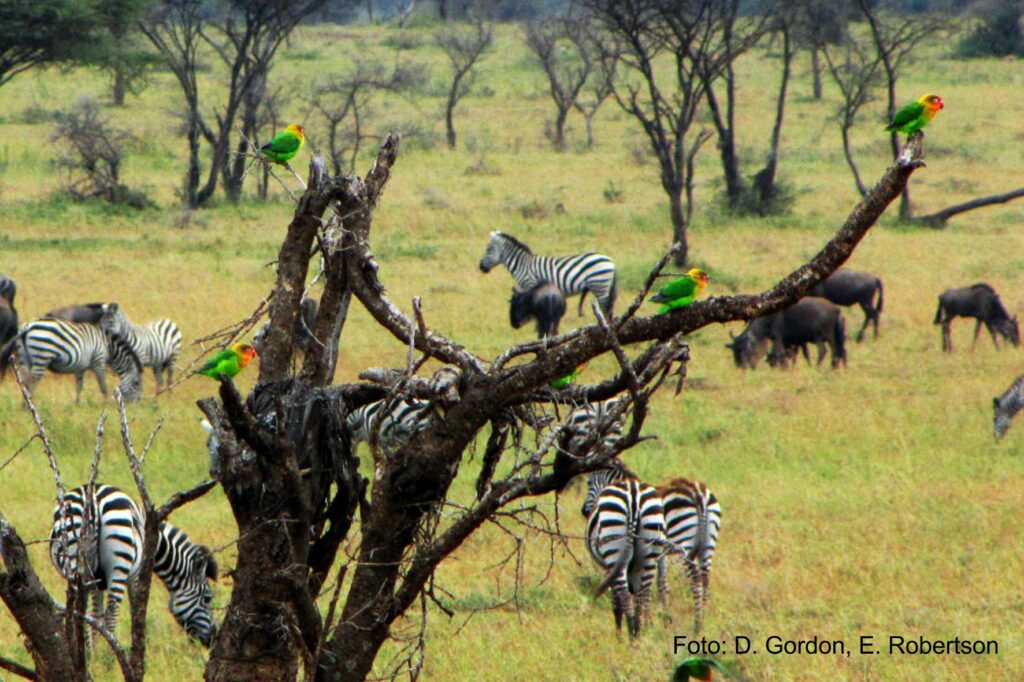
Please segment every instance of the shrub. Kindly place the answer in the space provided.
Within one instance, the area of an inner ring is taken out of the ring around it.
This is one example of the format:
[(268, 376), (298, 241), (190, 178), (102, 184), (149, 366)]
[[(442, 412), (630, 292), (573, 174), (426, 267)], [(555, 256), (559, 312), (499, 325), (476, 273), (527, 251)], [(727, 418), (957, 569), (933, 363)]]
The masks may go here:
[(1011, 2), (1004, 0), (986, 0), (975, 4), (972, 8), (978, 20), (968, 34), (961, 39), (957, 47), (958, 55), (965, 58), (971, 58), (995, 56), (1024, 56), (1024, 27), (1021, 22), (1024, 15), (1024, 2), (1019, 0)]

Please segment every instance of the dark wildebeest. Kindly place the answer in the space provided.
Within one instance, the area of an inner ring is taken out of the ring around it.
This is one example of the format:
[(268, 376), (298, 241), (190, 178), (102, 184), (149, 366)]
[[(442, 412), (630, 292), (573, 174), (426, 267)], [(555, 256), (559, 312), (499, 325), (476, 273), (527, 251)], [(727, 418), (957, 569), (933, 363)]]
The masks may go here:
[(1011, 318), (1002, 304), (999, 296), (993, 288), (986, 283), (978, 283), (969, 287), (948, 289), (940, 295), (934, 324), (942, 324), (942, 347), (944, 351), (953, 352), (950, 330), (951, 322), (957, 316), (976, 318), (972, 347), (976, 344), (982, 323), (984, 323), (992, 338), (994, 345), (998, 348), (997, 332), (1016, 347), (1020, 344), (1018, 321), (1016, 316)]
[(565, 297), (556, 285), (546, 282), (541, 282), (529, 291), (519, 292), (514, 290), (510, 302), (510, 321), (513, 328), (518, 329), (532, 318), (536, 318), (538, 338), (557, 335), (559, 322), (566, 312), (567, 305)]
[(14, 304), (17, 288), (15, 281), (0, 273), (0, 298), (4, 298), (9, 303), (12, 308)]
[[(878, 337), (879, 318), (883, 308), (883, 287), (881, 279), (868, 273), (844, 269), (839, 269), (810, 291), (808, 295), (824, 298), (839, 306), (860, 305), (865, 315), (864, 322), (856, 337), (857, 342), (862, 341), (869, 323), (873, 324), (874, 338)], [(874, 300), (877, 290), (877, 306)]]
[(770, 365), (785, 367), (792, 356), (795, 360), (795, 349), (802, 349), (805, 359), (810, 363), (807, 345), (812, 343), (818, 346), (818, 365), (822, 362), (826, 353), (826, 345), (831, 351), (831, 364), (833, 368), (846, 364), (845, 339), (845, 327), (839, 308), (827, 300), (816, 297), (808, 297), (801, 300), (784, 310), (751, 321), (739, 336), (731, 335), (733, 340), (725, 346), (732, 349), (737, 367), (755, 367), (770, 345), (769, 360)]
[[(300, 315), (296, 318), (294, 334), (295, 343), (299, 350), (306, 353), (313, 338), (312, 330), (314, 325), (317, 313), (317, 303), (314, 299), (306, 297), (300, 301)], [(261, 326), (254, 336), (253, 343), (258, 352), (262, 353), (265, 337), (269, 330), (269, 321)]]
[(79, 323), (99, 324), (104, 315), (109, 309), (107, 303), (87, 303), (54, 309), (46, 313), (43, 317), (47, 318), (58, 319)]

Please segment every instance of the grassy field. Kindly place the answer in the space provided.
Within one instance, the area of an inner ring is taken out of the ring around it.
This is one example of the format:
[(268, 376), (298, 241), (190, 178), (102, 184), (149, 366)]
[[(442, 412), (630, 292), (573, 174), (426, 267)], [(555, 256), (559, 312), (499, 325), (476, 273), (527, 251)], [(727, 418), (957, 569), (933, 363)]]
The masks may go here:
[[(848, 370), (737, 371), (724, 345), (728, 329), (712, 327), (692, 335), (691, 383), (680, 397), (658, 396), (648, 425), (652, 440), (627, 453), (626, 461), (652, 483), (685, 474), (705, 481), (722, 500), (723, 528), (712, 577), (706, 636), (720, 640), (746, 635), (761, 653), (737, 658), (742, 673), (753, 680), (1024, 680), (1021, 520), (1024, 509), (1024, 426), (996, 446), (991, 433), (991, 402), (1024, 368), (1019, 349), (996, 351), (986, 337), (971, 351), (969, 323), (954, 325), (955, 355), (943, 355), (933, 317), (939, 292), (985, 279), (996, 287), (1013, 315), (1024, 305), (1024, 203), (963, 215), (942, 232), (899, 225), (889, 216), (869, 234), (849, 264), (883, 277), (886, 295), (880, 339), (850, 346)], [(391, 297), (402, 305), (421, 295), (428, 324), (488, 358), (533, 332), (508, 328), (506, 302), (512, 281), (503, 270), (482, 276), (476, 266), (492, 229), (508, 230), (544, 254), (595, 250), (611, 255), (620, 267), (620, 302), (630, 298), (669, 239), (666, 203), (635, 126), (610, 103), (598, 117), (596, 149), (582, 149), (583, 120), (573, 121), (570, 152), (556, 155), (542, 134), (553, 109), (515, 29), (504, 27), (482, 65), (477, 89), (458, 109), (459, 150), (414, 143), (402, 154), (375, 220), (374, 250)], [(124, 170), (127, 184), (146, 189), (161, 208), (132, 212), (54, 198), (50, 110), (72, 108), (82, 95), (106, 96), (107, 83), (94, 72), (52, 70), (20, 77), (4, 88), (0, 117), (0, 271), (18, 280), (18, 310), (25, 321), (61, 304), (116, 299), (135, 322), (171, 316), (189, 341), (246, 316), (272, 288), (274, 257), (292, 208), (277, 186), (271, 199), (184, 213), (174, 197), (184, 172), (178, 91), (169, 73), (157, 73), (144, 94), (105, 114), (138, 137)], [(690, 634), (691, 610), (681, 570), (672, 572), (674, 624), (655, 623), (636, 643), (615, 636), (607, 597), (595, 602), (588, 592), (597, 574), (585, 552), (578, 486), (558, 500), (570, 552), (557, 548), (550, 574), (548, 544), (542, 537), (530, 538), (519, 605), (475, 612), (512, 596), (513, 569), (493, 566), (510, 548), (504, 534), (489, 528), (472, 538), (437, 574), (457, 615), (431, 610), (425, 680), (664, 680), (670, 675), (673, 634)], [(831, 116), (836, 95), (813, 101), (806, 59), (801, 58), (791, 90), (780, 169), (797, 195), (791, 215), (766, 219), (736, 218), (717, 208), (720, 171), (712, 144), (700, 156), (691, 255), (712, 273), (711, 294), (759, 291), (815, 253), (857, 200)], [(1017, 62), (957, 62), (937, 51), (899, 81), (902, 99), (937, 90), (948, 106), (928, 131), (928, 167), (913, 176), (913, 198), (922, 212), (1018, 186), (1024, 165), (1024, 129), (1014, 108), (988, 104), (1019, 94), (1023, 72)], [(440, 132), (444, 59), (423, 32), (381, 28), (315, 27), (299, 31), (273, 72), (275, 82), (307, 83), (346, 64), (349, 55), (405, 44), (404, 56), (433, 65), (434, 78), (417, 97), (382, 103), (378, 121), (419, 121)], [(145, 400), (129, 408), (137, 444), (162, 417), (165, 423), (145, 464), (151, 491), (160, 499), (205, 477), (208, 461), (195, 400), (214, 392), (210, 381), (195, 378), (154, 401), (148, 375)], [(33, 545), (36, 567), (55, 595), (64, 585), (48, 563), (46, 543), (55, 491), (40, 447), (33, 445), (0, 470), (0, 510)], [(78, 484), (87, 474), (96, 420), (111, 405), (88, 378), (82, 405), (73, 405), (73, 379), (47, 375), (36, 395), (67, 483)], [(758, 169), (765, 153), (777, 79), (775, 56), (758, 50), (741, 62), (738, 127), (746, 173)], [(188, 642), (162, 605), (165, 592), (157, 586), (151, 612), (149, 679), (200, 680), (205, 652)], [(366, 366), (402, 366), (406, 350), (355, 308), (343, 336), (337, 381), (351, 381)], [(234, 525), (223, 495), (215, 491), (173, 517), (195, 539), (215, 547), (224, 570), (233, 566)], [(998, 656), (888, 655), (888, 636), (998, 640)], [(0, 385), (0, 463), (29, 438), (34, 429), (11, 379)], [(866, 180), (877, 178), (888, 162), (880, 102), (870, 106), (854, 140)], [(762, 644), (770, 634), (789, 639), (844, 639), (852, 655), (768, 655)], [(112, 423), (108, 423), (102, 479), (131, 490), (130, 476)], [(0, 609), (0, 654), (27, 662), (13, 618)], [(456, 500), (470, 500), (479, 460), (466, 461), (454, 488)], [(286, 112), (318, 139), (315, 120), (298, 94)], [(97, 653), (96, 680), (118, 679), (109, 654)], [(614, 370), (604, 359), (591, 365), (583, 378), (595, 382)], [(873, 635), (882, 655), (860, 655), (859, 636)], [(228, 603), (229, 576), (217, 587), (217, 605)], [(605, 201), (608, 186), (622, 191), (620, 204)], [(846, 328), (860, 327), (860, 311), (850, 311)], [(201, 87), (217, 90), (216, 75), (206, 73)], [(200, 353), (189, 345), (183, 365)], [(563, 325), (582, 323), (572, 312)]]

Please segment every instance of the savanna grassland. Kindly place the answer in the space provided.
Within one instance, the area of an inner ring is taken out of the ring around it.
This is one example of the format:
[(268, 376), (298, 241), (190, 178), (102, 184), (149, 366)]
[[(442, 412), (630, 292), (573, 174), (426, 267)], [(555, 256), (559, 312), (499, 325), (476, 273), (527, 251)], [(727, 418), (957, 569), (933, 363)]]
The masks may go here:
[[(749, 636), (758, 650), (766, 637), (842, 639), (855, 651), (859, 636), (996, 639), (996, 656), (874, 656), (744, 656), (738, 668), (753, 680), (1024, 680), (1022, 513), (1024, 509), (1024, 426), (1019, 425), (997, 446), (991, 432), (991, 402), (1024, 368), (1021, 349), (996, 350), (985, 336), (971, 351), (969, 323), (954, 324), (955, 355), (943, 355), (933, 317), (939, 292), (985, 279), (996, 287), (1013, 315), (1024, 306), (1024, 203), (964, 214), (942, 231), (897, 224), (891, 211), (867, 236), (848, 265), (882, 276), (886, 293), (880, 339), (849, 345), (849, 368), (737, 371), (726, 348), (729, 328), (710, 327), (693, 334), (689, 385), (677, 399), (665, 390), (654, 403), (646, 441), (624, 459), (652, 483), (683, 474), (705, 480), (723, 503), (723, 523), (705, 628), (709, 639)], [(374, 222), (373, 250), (392, 299), (404, 306), (421, 295), (428, 323), (486, 358), (532, 335), (532, 329), (510, 330), (506, 303), (512, 281), (503, 269), (485, 276), (476, 268), (491, 229), (505, 229), (542, 254), (596, 250), (612, 256), (620, 268), (620, 307), (630, 300), (670, 239), (667, 205), (636, 125), (609, 102), (598, 116), (595, 149), (583, 148), (583, 119), (573, 119), (569, 152), (556, 154), (542, 133), (554, 110), (516, 27), (501, 27), (472, 93), (457, 110), (458, 151), (415, 139), (403, 150)], [(143, 94), (103, 113), (136, 136), (123, 171), (126, 184), (146, 190), (160, 207), (139, 212), (55, 198), (51, 110), (73, 108), (82, 95), (107, 96), (107, 80), (91, 70), (52, 70), (22, 76), (0, 89), (0, 271), (18, 281), (18, 310), (25, 321), (63, 304), (116, 299), (136, 323), (171, 316), (190, 341), (247, 316), (273, 287), (273, 262), (292, 208), (280, 185), (271, 185), (271, 199), (184, 212), (174, 195), (185, 171), (179, 93), (170, 73), (157, 71)], [(570, 552), (556, 546), (549, 572), (549, 541), (530, 535), (518, 604), (480, 611), (513, 596), (514, 564), (495, 567), (514, 547), (493, 527), (471, 538), (437, 573), (455, 617), (430, 608), (425, 680), (662, 680), (670, 676), (673, 634), (690, 634), (691, 606), (681, 569), (672, 572), (674, 625), (657, 622), (635, 642), (615, 636), (608, 600), (589, 596), (597, 574), (581, 541), (579, 485), (558, 500)], [(836, 92), (814, 101), (805, 54), (795, 66), (779, 170), (796, 195), (790, 215), (762, 219), (734, 217), (718, 207), (720, 166), (712, 143), (699, 157), (691, 253), (695, 264), (711, 272), (710, 294), (760, 291), (807, 259), (836, 230), (857, 199), (832, 120)], [(922, 212), (1019, 186), (1024, 173), (1024, 131), (1017, 107), (992, 104), (1019, 100), (1024, 72), (1020, 62), (955, 61), (937, 44), (900, 81), (901, 100), (935, 90), (947, 106), (927, 132), (927, 167), (913, 175), (913, 199)], [(432, 65), (433, 78), (415, 97), (381, 100), (373, 127), (418, 120), (440, 140), (445, 60), (423, 29), (303, 27), (283, 52), (271, 79), (295, 93), (286, 115), (306, 124), (312, 145), (323, 144), (302, 95), (320, 75), (342, 68), (355, 53), (397, 54)], [(215, 391), (209, 379), (190, 379), (155, 401), (151, 374), (142, 401), (129, 407), (137, 445), (164, 419), (145, 466), (151, 492), (160, 499), (204, 479), (209, 461), (194, 401)], [(36, 568), (56, 596), (64, 593), (45, 544), (55, 492), (45, 459), (35, 443), (0, 470), (0, 510), (32, 545)], [(113, 402), (102, 400), (89, 377), (81, 405), (73, 404), (73, 378), (50, 375), (38, 385), (37, 399), (66, 481), (75, 485), (87, 475), (96, 420)], [(760, 168), (767, 145), (778, 75), (776, 55), (761, 48), (739, 60), (739, 138), (747, 174)], [(150, 680), (200, 680), (205, 653), (187, 640), (163, 606), (164, 589), (156, 586), (150, 617)], [(403, 366), (406, 350), (354, 305), (342, 339), (337, 381), (351, 381), (366, 366)], [(173, 517), (193, 538), (217, 548), (225, 574), (233, 563), (234, 524), (225, 498), (216, 490)], [(853, 135), (865, 180), (875, 180), (889, 161), (881, 102), (874, 102)], [(0, 463), (34, 433), (11, 377), (0, 385)], [(108, 423), (102, 479), (133, 489), (113, 422)], [(11, 616), (0, 611), (0, 654), (28, 663)], [(471, 500), (479, 459), (467, 459), (453, 489), (457, 500)], [(96, 653), (96, 680), (117, 679), (109, 651)], [(590, 365), (582, 379), (595, 382), (615, 370), (608, 359)], [(217, 588), (217, 604), (228, 603), (230, 575)], [(847, 311), (847, 330), (859, 328), (861, 312)], [(217, 90), (216, 72), (207, 72), (201, 87)], [(581, 324), (572, 302), (563, 326)], [(256, 371), (240, 376), (240, 388), (251, 387)], [(184, 367), (201, 349), (185, 346)]]

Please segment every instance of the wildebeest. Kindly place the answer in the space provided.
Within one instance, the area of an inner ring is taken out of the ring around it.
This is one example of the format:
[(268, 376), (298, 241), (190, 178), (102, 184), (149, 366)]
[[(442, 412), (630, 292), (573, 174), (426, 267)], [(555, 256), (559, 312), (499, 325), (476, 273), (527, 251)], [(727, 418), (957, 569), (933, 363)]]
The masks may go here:
[(541, 282), (529, 291), (519, 292), (514, 289), (510, 302), (510, 321), (513, 328), (518, 329), (531, 319), (536, 319), (538, 338), (557, 335), (559, 322), (566, 312), (567, 305), (565, 297), (556, 285), (548, 282)]
[(795, 349), (801, 349), (810, 363), (806, 345), (812, 343), (818, 346), (818, 365), (822, 362), (826, 353), (826, 345), (831, 351), (831, 364), (833, 368), (846, 363), (845, 338), (845, 326), (838, 307), (823, 298), (809, 297), (801, 300), (784, 310), (751, 321), (739, 336), (732, 335), (732, 342), (725, 345), (733, 351), (736, 366), (754, 368), (770, 346), (769, 361), (773, 366), (786, 366)]
[[(16, 336), (18, 332), (18, 315), (16, 310), (13, 305), (13, 300), (4, 295), (3, 290), (0, 290), (0, 348), (2, 348)], [(13, 285), (12, 280), (3, 280), (9, 282)]]
[(15, 281), (0, 273), (0, 298), (3, 298), (13, 307), (15, 299), (17, 288)]
[(984, 283), (978, 283), (968, 287), (948, 289), (940, 295), (934, 324), (942, 324), (942, 347), (944, 351), (953, 352), (950, 329), (951, 321), (958, 316), (976, 318), (972, 347), (976, 344), (982, 323), (984, 323), (992, 338), (994, 345), (998, 348), (997, 332), (1016, 347), (1020, 344), (1019, 328), (1016, 315), (1011, 318), (1002, 304), (999, 296), (991, 285)]
[[(314, 299), (306, 297), (300, 303), (300, 313), (295, 322), (294, 336), (297, 347), (304, 353), (308, 351), (309, 346), (313, 339), (312, 329), (317, 315), (317, 303)], [(254, 336), (253, 343), (259, 353), (264, 352), (262, 347), (269, 329), (269, 321), (261, 326)]]
[(105, 312), (107, 312), (109, 304), (105, 303), (86, 303), (59, 308), (51, 310), (44, 315), (45, 318), (58, 319), (79, 323), (99, 324)]
[[(809, 292), (810, 296), (825, 298), (836, 305), (845, 306), (859, 305), (865, 314), (864, 322), (856, 337), (857, 342), (862, 341), (869, 323), (873, 324), (874, 338), (878, 337), (879, 318), (883, 308), (884, 297), (882, 281), (877, 276), (867, 273), (844, 269), (839, 269)], [(874, 299), (877, 290), (877, 305)]]

